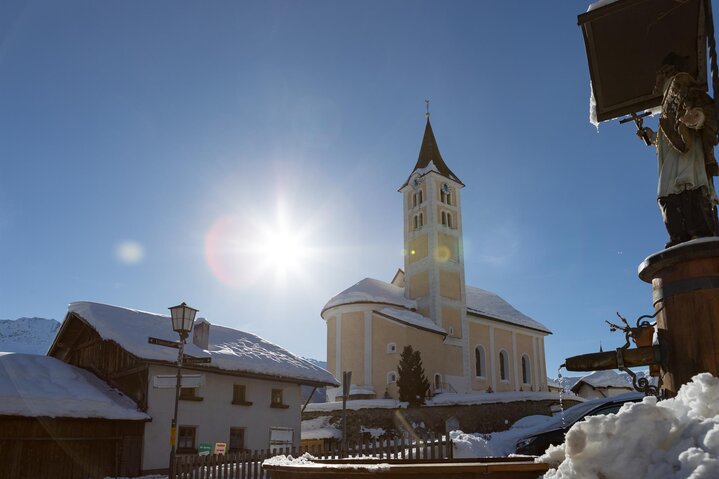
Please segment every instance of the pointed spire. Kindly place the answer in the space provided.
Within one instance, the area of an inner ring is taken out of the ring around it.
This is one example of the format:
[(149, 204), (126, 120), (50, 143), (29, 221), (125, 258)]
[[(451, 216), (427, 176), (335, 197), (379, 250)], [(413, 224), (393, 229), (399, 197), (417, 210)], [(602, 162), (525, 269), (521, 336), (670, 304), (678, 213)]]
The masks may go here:
[[(449, 168), (442, 159), (432, 128), (429, 117), (429, 112), (428, 108), (429, 100), (424, 100), (427, 104), (427, 119), (426, 126), (417, 162), (411, 173), (421, 170), (425, 173), (429, 170), (433, 170), (446, 177), (464, 185), (459, 179)], [(401, 186), (404, 187), (409, 181), (409, 179)]]

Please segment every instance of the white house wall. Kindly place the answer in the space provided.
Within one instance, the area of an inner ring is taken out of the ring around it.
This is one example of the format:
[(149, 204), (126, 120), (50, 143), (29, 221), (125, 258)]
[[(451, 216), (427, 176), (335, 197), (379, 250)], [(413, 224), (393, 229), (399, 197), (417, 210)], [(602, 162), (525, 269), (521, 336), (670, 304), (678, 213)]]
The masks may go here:
[[(229, 448), (230, 428), (245, 428), (245, 449), (268, 449), (270, 427), (285, 427), (294, 429), (294, 446), (300, 446), (301, 394), (299, 385), (276, 381), (246, 378), (214, 373), (203, 372), (204, 382), (197, 395), (205, 399), (201, 401), (179, 400), (178, 426), (197, 426), (196, 445), (203, 443), (227, 443)], [(143, 471), (167, 469), (170, 449), (169, 436), (174, 406), (175, 389), (160, 389), (152, 387), (152, 380), (155, 375), (175, 374), (176, 368), (153, 365), (149, 368), (148, 389), (148, 413), (152, 418), (151, 422), (146, 423), (143, 448)], [(250, 406), (232, 405), (234, 383), (246, 385), (246, 400), (254, 404)], [(271, 389), (283, 389), (283, 403), (289, 405), (288, 409), (271, 408)], [(198, 371), (187, 371), (188, 374), (198, 374)]]

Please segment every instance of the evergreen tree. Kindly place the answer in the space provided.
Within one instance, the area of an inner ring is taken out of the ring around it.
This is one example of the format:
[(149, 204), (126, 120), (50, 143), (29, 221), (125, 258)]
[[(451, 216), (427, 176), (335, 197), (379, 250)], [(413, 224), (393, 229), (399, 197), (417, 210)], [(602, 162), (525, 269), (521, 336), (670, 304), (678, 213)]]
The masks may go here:
[(425, 375), (419, 350), (415, 352), (411, 346), (405, 346), (401, 354), (398, 369), (398, 376), (397, 383), (399, 390), (399, 400), (408, 402), (410, 406), (417, 406), (425, 404), (425, 399), (430, 387), (429, 382)]

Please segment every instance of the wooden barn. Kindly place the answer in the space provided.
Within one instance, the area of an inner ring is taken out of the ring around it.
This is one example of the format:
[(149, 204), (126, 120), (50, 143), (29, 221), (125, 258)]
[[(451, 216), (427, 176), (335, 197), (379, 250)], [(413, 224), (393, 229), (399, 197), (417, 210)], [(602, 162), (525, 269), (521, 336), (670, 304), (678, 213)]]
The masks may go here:
[(137, 476), (140, 472), (144, 424), (151, 418), (139, 410), (136, 403), (116, 389), (112, 388), (92, 374), (51, 357), (26, 354), (0, 353), (0, 451), (1, 477), (9, 479), (30, 479), (45, 477), (58, 477), (73, 479)]

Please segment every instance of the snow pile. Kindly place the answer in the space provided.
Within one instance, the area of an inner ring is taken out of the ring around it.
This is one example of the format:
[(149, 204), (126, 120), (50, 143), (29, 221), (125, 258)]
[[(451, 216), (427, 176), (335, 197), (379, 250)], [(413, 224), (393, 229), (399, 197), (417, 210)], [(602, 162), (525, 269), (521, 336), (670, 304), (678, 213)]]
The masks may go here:
[(454, 458), (466, 458), (489, 457), (499, 455), (491, 445), (489, 439), (489, 435), (477, 434), (468, 434), (461, 431), (450, 431), (450, 437), (452, 441)]
[(557, 421), (557, 417), (538, 415), (532, 415), (521, 419), (514, 423), (509, 430), (487, 434), (473, 433), (465, 433), (460, 430), (450, 432), (450, 437), (453, 442), (453, 453), (455, 458), (467, 458), (490, 457), (507, 456), (515, 452), (515, 446), (518, 440), (533, 434), (546, 430), (548, 425)]
[(304, 453), (304, 454), (296, 458), (290, 455), (280, 455), (272, 457), (263, 461), (263, 466), (276, 466), (299, 465), (313, 465), (317, 458), (308, 453)]
[(319, 416), (313, 419), (303, 420), (301, 423), (301, 437), (303, 440), (322, 439), (341, 439), (342, 435), (340, 430), (330, 424), (331, 416)]
[[(210, 329), (208, 350), (204, 350), (189, 341), (184, 348), (185, 354), (196, 357), (211, 357), (212, 363), (206, 367), (234, 371), (238, 371), (338, 385), (333, 376), (327, 371), (256, 335), (234, 329), (211, 324)], [(176, 342), (179, 336), (172, 330), (170, 317), (162, 315), (92, 302), (76, 302), (70, 304), (68, 310), (86, 321), (104, 339), (114, 341), (138, 358), (174, 362), (177, 358), (177, 349), (149, 344), (148, 336)], [(209, 323), (205, 318), (197, 319), (196, 324), (200, 322)]]
[(400, 306), (410, 309), (417, 309), (416, 301), (405, 298), (404, 293), (404, 289), (392, 284), (372, 278), (365, 278), (349, 288), (341, 292), (329, 300), (323, 308), (323, 312), (328, 309), (339, 305), (355, 303), (381, 303)]
[(719, 477), (719, 380), (708, 373), (703, 373), (694, 377), (692, 381), (681, 388), (676, 397), (658, 403), (654, 397), (644, 398), (642, 402), (627, 404), (616, 414), (590, 417), (574, 425), (566, 435), (565, 444), (551, 448), (537, 460), (547, 463), (553, 468), (544, 477), (548, 479), (632, 477), (637, 478), (675, 478), (706, 479)]
[(360, 432), (365, 433), (369, 433), (372, 438), (375, 439), (380, 437), (386, 434), (386, 433), (385, 429), (381, 428), (369, 428), (361, 425)]
[(150, 420), (149, 416), (139, 410), (136, 404), (129, 398), (117, 390), (112, 388), (93, 374), (82, 369), (72, 366), (52, 357), (17, 353), (0, 353), (0, 415), (34, 417), (96, 418), (122, 420)]
[(552, 334), (551, 331), (545, 326), (529, 317), (517, 310), (501, 297), (494, 293), (476, 287), (466, 286), (467, 311), (514, 324)]

